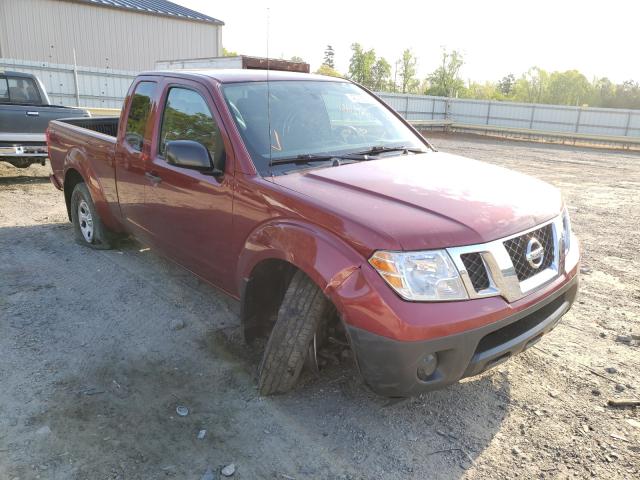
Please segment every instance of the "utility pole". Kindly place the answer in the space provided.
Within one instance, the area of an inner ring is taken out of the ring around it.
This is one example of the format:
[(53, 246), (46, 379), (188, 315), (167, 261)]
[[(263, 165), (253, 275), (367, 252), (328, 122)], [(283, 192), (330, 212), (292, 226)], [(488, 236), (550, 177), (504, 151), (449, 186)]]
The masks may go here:
[(75, 48), (73, 48), (73, 67), (74, 85), (76, 104), (76, 106), (80, 106), (80, 94), (79, 89), (78, 72), (76, 52)]
[(395, 68), (394, 69), (394, 82), (393, 91), (396, 92), (397, 92), (397, 73), (399, 60), (396, 60), (394, 64)]

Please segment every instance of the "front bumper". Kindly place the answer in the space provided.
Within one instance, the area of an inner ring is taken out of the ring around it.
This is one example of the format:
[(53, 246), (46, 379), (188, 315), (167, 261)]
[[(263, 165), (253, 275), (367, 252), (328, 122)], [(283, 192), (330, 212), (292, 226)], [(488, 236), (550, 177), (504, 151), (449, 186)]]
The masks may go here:
[[(400, 341), (372, 333), (349, 324), (348, 330), (359, 367), (365, 381), (375, 392), (387, 396), (404, 397), (444, 387), (465, 377), (476, 375), (504, 361), (531, 346), (555, 327), (560, 319), (570, 308), (576, 298), (578, 287), (578, 276), (576, 273), (561, 286), (549, 293), (537, 302), (505, 318), (478, 328), (439, 338), (417, 341)], [(438, 360), (436, 370), (427, 378), (421, 381), (416, 372), (425, 356), (435, 354)]]

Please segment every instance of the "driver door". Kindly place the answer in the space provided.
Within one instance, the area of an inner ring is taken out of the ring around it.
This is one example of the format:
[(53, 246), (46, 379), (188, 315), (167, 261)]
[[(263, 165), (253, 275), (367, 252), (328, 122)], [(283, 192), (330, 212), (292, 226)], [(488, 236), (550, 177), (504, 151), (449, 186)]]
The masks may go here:
[[(159, 123), (154, 130), (159, 133), (152, 143), (151, 157), (146, 172), (145, 204), (152, 241), (164, 254), (205, 279), (225, 289), (230, 289), (232, 219), (233, 183), (232, 152), (213, 102), (207, 90), (197, 83), (181, 80), (180, 84), (165, 83), (160, 103)], [(164, 157), (166, 143), (173, 140), (192, 140), (204, 144), (213, 159), (225, 158), (224, 175), (214, 176), (206, 172), (169, 164)]]

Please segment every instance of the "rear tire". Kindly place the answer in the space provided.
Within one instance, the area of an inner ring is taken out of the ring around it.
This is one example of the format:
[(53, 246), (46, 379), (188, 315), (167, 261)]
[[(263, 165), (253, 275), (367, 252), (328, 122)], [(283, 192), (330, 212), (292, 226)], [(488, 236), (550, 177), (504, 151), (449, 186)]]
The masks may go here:
[(261, 395), (269, 395), (288, 392), (293, 388), (300, 375), (309, 351), (309, 346), (322, 321), (331, 311), (331, 304), (320, 289), (301, 271), (296, 271), (288, 287), (278, 312), (278, 316), (266, 346), (263, 358), (259, 368), (259, 390)]
[(108, 249), (112, 248), (111, 234), (103, 224), (96, 210), (88, 189), (85, 183), (78, 183), (73, 190), (70, 203), (71, 216), (75, 234), (76, 241), (80, 244), (95, 249)]

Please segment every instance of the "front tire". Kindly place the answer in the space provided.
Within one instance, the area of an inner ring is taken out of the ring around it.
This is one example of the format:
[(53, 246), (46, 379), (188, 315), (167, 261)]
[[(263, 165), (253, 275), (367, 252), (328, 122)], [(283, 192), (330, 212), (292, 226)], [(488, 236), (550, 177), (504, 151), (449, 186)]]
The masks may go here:
[(277, 320), (274, 326), (266, 346), (263, 358), (259, 368), (259, 390), (261, 395), (269, 395), (288, 392), (293, 388), (301, 373), (312, 340), (322, 321), (331, 311), (331, 304), (320, 289), (301, 271), (296, 271), (288, 287), (278, 312)]
[(88, 189), (85, 183), (78, 183), (74, 188), (71, 198), (70, 206), (72, 221), (74, 228), (76, 241), (80, 244), (96, 249), (108, 249), (112, 248), (112, 244), (109, 232), (102, 222), (98, 214)]

